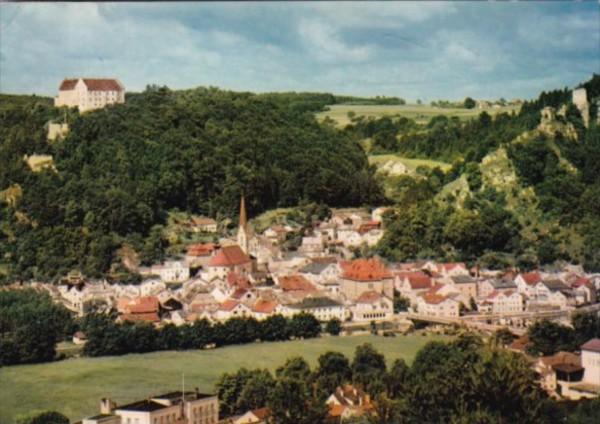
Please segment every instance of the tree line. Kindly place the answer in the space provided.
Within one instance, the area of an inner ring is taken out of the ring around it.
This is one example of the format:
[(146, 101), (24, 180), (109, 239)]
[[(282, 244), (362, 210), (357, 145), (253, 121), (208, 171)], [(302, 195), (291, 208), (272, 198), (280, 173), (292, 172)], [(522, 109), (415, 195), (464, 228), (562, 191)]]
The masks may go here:
[(243, 368), (236, 372), (222, 374), (216, 385), (223, 415), (230, 416), (266, 406), (271, 410), (271, 422), (281, 424), (309, 424), (326, 422), (328, 409), (325, 401), (339, 385), (352, 384), (370, 395), (373, 407), (366, 415), (349, 422), (360, 423), (402, 424), (409, 423), (469, 423), (496, 424), (513, 422), (524, 423), (583, 423), (600, 416), (598, 410), (584, 402), (573, 411), (549, 398), (539, 385), (535, 374), (523, 356), (485, 345), (478, 337), (466, 334), (450, 342), (433, 341), (421, 349), (410, 366), (401, 359), (396, 360), (388, 367), (385, 357), (369, 344), (358, 345), (351, 361), (340, 352), (327, 352), (318, 358), (316, 366), (312, 369), (302, 357), (291, 357), (272, 374), (266, 369), (250, 370)]

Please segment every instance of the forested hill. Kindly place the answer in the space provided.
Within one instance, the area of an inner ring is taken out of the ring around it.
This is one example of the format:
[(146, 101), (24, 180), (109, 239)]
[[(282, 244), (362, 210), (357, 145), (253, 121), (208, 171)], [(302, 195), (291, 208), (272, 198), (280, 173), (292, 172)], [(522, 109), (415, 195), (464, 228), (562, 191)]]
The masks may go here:
[[(511, 267), (531, 268), (561, 260), (583, 264), (589, 271), (600, 271), (600, 129), (597, 106), (600, 96), (600, 75), (596, 75), (584, 84), (590, 105), (590, 124), (586, 128), (580, 112), (571, 101), (571, 90), (565, 89), (542, 93), (538, 99), (525, 103), (519, 113), (497, 115), (494, 119), (483, 111), (477, 118), (464, 122), (443, 116), (434, 118), (424, 126), (405, 118), (370, 120), (356, 120), (344, 131), (357, 140), (369, 136), (376, 151), (420, 158), (443, 160), (453, 163), (446, 174), (439, 169), (422, 169), (417, 175), (394, 177), (386, 181), (386, 186), (394, 188), (397, 209), (389, 218), (387, 231), (376, 251), (392, 260), (405, 260), (431, 258), (468, 261), (486, 267), (500, 268)], [(551, 107), (555, 110), (542, 120), (543, 107)]]
[[(64, 113), (49, 105), (48, 99), (5, 96), (0, 112), (0, 183), (1, 201), (0, 263), (10, 264), (9, 275), (16, 278), (53, 278), (76, 268), (91, 276), (106, 272), (114, 258), (113, 253), (125, 242), (142, 249), (153, 225), (164, 223), (167, 211), (173, 208), (218, 217), (235, 216), (242, 190), (252, 215), (273, 207), (296, 205), (304, 201), (343, 206), (381, 203), (382, 195), (360, 145), (345, 134), (317, 123), (312, 113), (290, 105), (292, 96), (257, 95), (201, 88), (183, 91), (172, 91), (166, 88), (149, 87), (145, 92), (128, 96), (125, 104), (80, 115), (74, 110), (69, 111), (70, 132), (65, 141), (47, 143), (44, 125), (51, 119), (62, 119)], [(55, 168), (33, 173), (22, 158), (33, 153), (53, 154)]]

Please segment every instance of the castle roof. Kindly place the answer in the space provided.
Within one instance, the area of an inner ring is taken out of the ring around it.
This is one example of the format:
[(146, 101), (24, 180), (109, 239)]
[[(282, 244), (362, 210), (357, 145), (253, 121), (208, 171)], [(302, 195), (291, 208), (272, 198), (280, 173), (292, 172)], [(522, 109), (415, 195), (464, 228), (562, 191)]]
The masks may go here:
[[(115, 79), (81, 78), (89, 91), (122, 91), (123, 89), (121, 84)], [(59, 88), (60, 91), (68, 91), (74, 89), (79, 79), (64, 79), (61, 84)]]

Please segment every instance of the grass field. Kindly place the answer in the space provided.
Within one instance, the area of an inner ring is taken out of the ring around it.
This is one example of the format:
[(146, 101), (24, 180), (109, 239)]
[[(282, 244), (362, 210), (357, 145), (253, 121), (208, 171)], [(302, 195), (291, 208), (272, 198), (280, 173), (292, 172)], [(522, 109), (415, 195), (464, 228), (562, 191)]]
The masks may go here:
[(330, 350), (339, 351), (351, 357), (356, 346), (362, 343), (369, 342), (385, 355), (389, 363), (397, 358), (403, 358), (410, 363), (419, 349), (429, 341), (436, 339), (448, 339), (443, 336), (410, 335), (387, 338), (370, 336), (326, 337), (311, 340), (270, 343), (260, 343), (222, 348), (214, 350), (178, 352), (173, 351), (145, 354), (135, 354), (119, 357), (85, 358), (70, 359), (53, 363), (6, 367), (0, 369), (0, 424), (13, 423), (15, 416), (33, 410), (48, 409), (57, 410), (75, 421), (98, 412), (100, 398), (109, 396), (120, 404), (163, 392), (180, 389), (182, 373), (185, 373), (186, 388), (198, 387), (201, 391), (212, 391), (214, 383), (222, 373), (234, 371), (241, 367), (274, 369), (285, 362), (286, 358), (296, 355), (301, 355), (314, 365), (318, 356)]
[(439, 161), (423, 159), (416, 159), (406, 158), (398, 155), (392, 154), (384, 154), (380, 155), (369, 155), (369, 163), (373, 164), (378, 165), (384, 164), (390, 161), (398, 162), (402, 162), (406, 167), (410, 171), (414, 172), (419, 166), (423, 166), (431, 168), (438, 167), (444, 171), (450, 170), (451, 165), (447, 163)]
[(426, 123), (434, 116), (440, 115), (455, 116), (464, 119), (479, 115), (483, 110), (492, 115), (504, 112), (510, 112), (517, 109), (517, 107), (511, 106), (497, 108), (475, 109), (453, 108), (439, 108), (426, 105), (331, 105), (328, 111), (317, 113), (318, 120), (322, 121), (328, 116), (337, 122), (338, 126), (343, 127), (350, 123), (347, 113), (352, 110), (357, 116), (373, 117), (377, 118), (387, 116), (398, 115), (413, 119), (419, 123)]

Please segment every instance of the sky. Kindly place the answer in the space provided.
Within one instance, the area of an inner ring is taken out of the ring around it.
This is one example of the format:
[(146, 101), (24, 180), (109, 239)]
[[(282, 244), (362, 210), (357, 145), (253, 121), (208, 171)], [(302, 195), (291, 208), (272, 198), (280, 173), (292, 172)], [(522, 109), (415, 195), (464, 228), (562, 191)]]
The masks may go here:
[(600, 2), (595, 0), (587, 2), (372, 2), (153, 3), (54, 3), (0, 4), (0, 93), (56, 95), (62, 78), (78, 76), (119, 78), (128, 91), (141, 91), (149, 84), (166, 85), (173, 89), (211, 86), (240, 91), (317, 91), (364, 96), (397, 96), (410, 100), (462, 99), (467, 96), (482, 99), (535, 98), (541, 91), (573, 86), (600, 72)]

